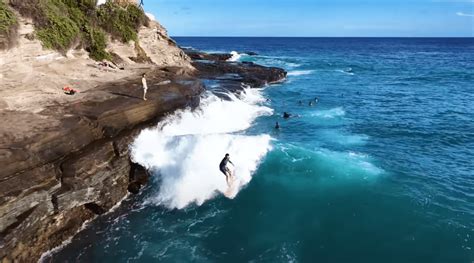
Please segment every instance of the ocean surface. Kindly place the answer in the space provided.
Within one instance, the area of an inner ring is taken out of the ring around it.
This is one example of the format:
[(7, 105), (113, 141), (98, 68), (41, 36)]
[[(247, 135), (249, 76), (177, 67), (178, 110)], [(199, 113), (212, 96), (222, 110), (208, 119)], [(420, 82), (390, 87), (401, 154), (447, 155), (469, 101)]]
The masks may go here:
[[(289, 73), (285, 82), (257, 90), (249, 90), (237, 95), (213, 95), (211, 84), (197, 111), (184, 110), (170, 116), (155, 128), (143, 131), (131, 146), (134, 160), (154, 171), (153, 182), (139, 195), (126, 200), (114, 211), (93, 221), (66, 246), (45, 257), (46, 262), (211, 262), (404, 262), (472, 263), (474, 257), (474, 39), (386, 38), (189, 38), (175, 38), (181, 46), (213, 52), (234, 52), (233, 61), (246, 61), (285, 68)], [(232, 200), (222, 194), (227, 191), (225, 179), (218, 169), (218, 164), (227, 151), (235, 165), (236, 182)], [(295, 116), (287, 120), (281, 117), (285, 111)], [(245, 56), (244, 51), (258, 52), (258, 56)], [(319, 102), (310, 107), (309, 102), (317, 97)], [(282, 128), (273, 129), (277, 120)]]

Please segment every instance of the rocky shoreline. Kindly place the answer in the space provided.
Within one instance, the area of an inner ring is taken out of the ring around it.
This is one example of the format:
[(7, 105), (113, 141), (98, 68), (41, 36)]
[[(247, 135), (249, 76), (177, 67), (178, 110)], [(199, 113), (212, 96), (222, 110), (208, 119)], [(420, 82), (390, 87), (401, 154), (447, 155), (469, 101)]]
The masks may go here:
[(0, 164), (2, 168), (0, 175), (0, 256), (1, 262), (36, 262), (42, 253), (58, 246), (77, 232), (84, 222), (108, 211), (130, 192), (136, 193), (149, 177), (144, 169), (130, 161), (129, 145), (141, 130), (156, 124), (163, 116), (178, 109), (199, 105), (199, 96), (206, 88), (203, 83), (210, 80), (219, 83), (220, 88), (237, 91), (245, 87), (256, 88), (283, 80), (286, 76), (284, 69), (263, 67), (252, 63), (227, 62), (220, 56), (193, 51), (195, 55), (187, 53), (192, 58), (195, 71), (174, 67), (159, 68), (149, 74), (148, 101), (141, 101), (140, 76), (110, 83), (88, 91), (82, 99), (73, 103), (50, 106), (38, 113), (5, 110), (0, 112), (3, 125), (0, 129)]

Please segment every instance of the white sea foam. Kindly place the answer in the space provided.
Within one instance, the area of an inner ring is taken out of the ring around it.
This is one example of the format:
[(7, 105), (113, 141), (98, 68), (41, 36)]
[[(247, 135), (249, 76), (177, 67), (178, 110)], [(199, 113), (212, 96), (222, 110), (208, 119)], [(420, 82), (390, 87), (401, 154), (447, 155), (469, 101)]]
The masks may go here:
[(291, 71), (286, 75), (291, 76), (295, 76), (308, 75), (313, 73), (315, 71), (311, 70), (293, 70), (295, 71)]
[(347, 68), (349, 69), (339, 70), (335, 70), (338, 72), (343, 73), (349, 75), (355, 75), (355, 73), (353, 73), (352, 68)]
[(208, 93), (201, 103), (200, 108), (194, 111), (188, 110), (179, 111), (168, 117), (155, 128), (142, 131), (131, 147), (133, 160), (143, 165), (149, 169), (159, 178), (160, 186), (155, 195), (148, 199), (147, 203), (163, 205), (169, 208), (182, 208), (193, 203), (200, 205), (220, 192), (225, 192), (227, 188), (225, 177), (218, 169), (219, 163), (225, 153), (229, 153), (235, 166), (236, 185), (245, 186), (250, 180), (260, 161), (270, 149), (271, 136), (267, 135), (251, 136), (235, 134), (233, 133), (247, 129), (258, 116), (269, 115), (273, 112), (270, 108), (257, 104), (265, 99), (259, 90), (247, 90), (240, 96), (228, 94), (229, 100), (224, 100)]
[(236, 51), (232, 51), (229, 53), (233, 56), (227, 60), (233, 62), (239, 61), (242, 56), (241, 54)]
[(345, 115), (345, 112), (343, 108), (342, 107), (333, 108), (333, 109), (317, 111), (311, 114), (312, 116), (322, 118), (332, 118), (341, 117)]

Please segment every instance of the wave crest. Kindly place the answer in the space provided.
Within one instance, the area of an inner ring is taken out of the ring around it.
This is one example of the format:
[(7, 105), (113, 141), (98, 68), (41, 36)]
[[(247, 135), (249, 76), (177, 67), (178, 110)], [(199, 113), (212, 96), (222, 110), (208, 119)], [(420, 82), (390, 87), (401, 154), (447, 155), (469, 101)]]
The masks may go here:
[(241, 54), (236, 51), (232, 51), (229, 53), (233, 56), (232, 57), (228, 59), (228, 61), (233, 62), (239, 61), (242, 56), (242, 54)]

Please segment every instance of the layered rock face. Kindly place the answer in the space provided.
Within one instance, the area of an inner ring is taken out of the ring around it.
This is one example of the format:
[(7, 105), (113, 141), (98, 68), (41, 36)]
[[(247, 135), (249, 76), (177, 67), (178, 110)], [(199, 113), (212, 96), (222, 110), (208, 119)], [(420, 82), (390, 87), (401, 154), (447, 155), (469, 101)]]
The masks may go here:
[(119, 55), (125, 64), (145, 63), (154, 64), (162, 66), (175, 66), (179, 67), (192, 68), (191, 64), (191, 60), (176, 44), (169, 36), (165, 28), (155, 21), (150, 21), (149, 26), (147, 27), (141, 27), (138, 32), (139, 42), (130, 41), (129, 43), (122, 43), (118, 41), (109, 41), (107, 49), (110, 52)]
[[(148, 101), (141, 101), (141, 90), (131, 88), (140, 85), (140, 78), (108, 84), (89, 92), (82, 101), (69, 105), (50, 107), (39, 113), (2, 111), (0, 117), (4, 125), (0, 126), (0, 165), (2, 169), (0, 176), (0, 258), (7, 262), (14, 260), (18, 262), (35, 262), (42, 253), (58, 245), (77, 231), (85, 221), (108, 210), (126, 196), (128, 185), (140, 186), (140, 181), (136, 174), (138, 167), (130, 163), (128, 146), (140, 130), (148, 125), (156, 123), (159, 117), (178, 108), (182, 108), (196, 102), (196, 98), (203, 90), (201, 83), (192, 79), (185, 81), (176, 73), (177, 69), (169, 68), (164, 71), (158, 70), (150, 74)], [(169, 84), (153, 87), (153, 83), (159, 83), (164, 80), (171, 80)]]

